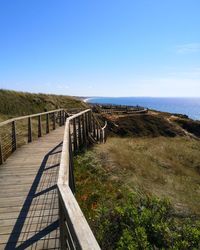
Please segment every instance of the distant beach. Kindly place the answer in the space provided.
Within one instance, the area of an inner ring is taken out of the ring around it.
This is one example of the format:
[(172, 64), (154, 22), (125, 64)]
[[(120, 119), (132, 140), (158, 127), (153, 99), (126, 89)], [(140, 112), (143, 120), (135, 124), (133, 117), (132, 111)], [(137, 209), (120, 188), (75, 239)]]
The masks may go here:
[(86, 103), (91, 101), (89, 100), (93, 98), (86, 98), (82, 100), (84, 101), (82, 102), (84, 102)]
[(137, 105), (156, 110), (161, 111), (173, 113), (177, 113), (186, 115), (195, 120), (200, 120), (200, 98), (164, 98), (142, 97), (116, 97), (118, 98), (112, 97), (92, 97), (84, 100), (84, 102), (92, 103), (107, 104), (128, 105), (132, 106), (131, 105), (135, 106)]

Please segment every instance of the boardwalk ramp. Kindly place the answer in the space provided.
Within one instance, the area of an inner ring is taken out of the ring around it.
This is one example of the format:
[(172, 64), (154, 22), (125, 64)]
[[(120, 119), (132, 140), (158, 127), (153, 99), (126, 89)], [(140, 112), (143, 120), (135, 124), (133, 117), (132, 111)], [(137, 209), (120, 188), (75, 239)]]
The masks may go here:
[[(0, 153), (1, 160), (0, 173), (0, 249), (100, 249), (79, 207), (74, 195), (75, 191), (75, 182), (73, 174), (73, 155), (78, 152), (81, 147), (86, 147), (91, 140), (87, 139), (93, 137), (95, 141), (103, 142), (105, 139), (105, 131), (100, 126), (93, 116), (91, 110), (83, 111), (68, 118), (65, 113), (60, 110), (50, 113), (34, 114), (33, 118), (37, 120), (37, 131), (33, 131), (33, 122), (30, 116), (24, 117), (27, 121), (27, 133), (23, 134), (17, 133), (17, 121), (22, 119), (11, 120), (3, 125), (10, 125), (10, 136), (6, 136), (11, 140), (10, 147), (10, 154), (6, 147), (9, 143), (1, 139), (3, 138), (1, 130)], [(27, 137), (27, 143), (18, 146), (19, 136)], [(33, 133), (37, 133), (37, 140), (33, 139)], [(55, 112), (59, 113), (57, 123)], [(47, 117), (42, 122), (41, 115)], [(52, 120), (50, 114), (53, 114)]]

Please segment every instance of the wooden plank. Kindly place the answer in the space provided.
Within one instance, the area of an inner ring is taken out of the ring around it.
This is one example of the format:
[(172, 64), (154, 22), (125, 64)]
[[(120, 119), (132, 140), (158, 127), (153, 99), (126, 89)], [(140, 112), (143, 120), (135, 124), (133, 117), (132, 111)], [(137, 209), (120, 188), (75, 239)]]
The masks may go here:
[(30, 211), (35, 210), (35, 206), (37, 205), (37, 208), (40, 209), (41, 209), (47, 206), (47, 207), (52, 206), (55, 208), (57, 207), (57, 199), (56, 197), (56, 201), (52, 202), (52, 200), (50, 199), (43, 201), (37, 201), (36, 203), (32, 203), (32, 206), (26, 205), (22, 204), (24, 203), (19, 204), (15, 203), (6, 205), (2, 207), (0, 207), (0, 211), (3, 213), (7, 212), (9, 208), (9, 211), (21, 211), (22, 208), (25, 209), (29, 208)]
[[(31, 248), (38, 249), (43, 249), (44, 245), (50, 250), (54, 245), (50, 246), (52, 238), (55, 238), (57, 248), (59, 248), (59, 233), (58, 228), (50, 233), (49, 233), (44, 237), (39, 238), (37, 242), (32, 241), (28, 239), (34, 238), (36, 234), (58, 220), (58, 206), (57, 189), (55, 189), (57, 181), (57, 176), (59, 167), (61, 151), (62, 146), (59, 144), (62, 140), (64, 128), (62, 127), (45, 136), (42, 139), (22, 147), (16, 151), (0, 169), (0, 244), (0, 249), (5, 246), (9, 238), (9, 249), (13, 249), (21, 243), (23, 247), (28, 245), (27, 249)], [(18, 242), (12, 242), (17, 238)]]
[[(33, 211), (34, 213), (34, 217), (39, 217), (41, 216), (41, 212), (42, 210), (42, 215), (45, 216), (50, 215), (48, 214), (54, 215), (58, 215), (58, 209), (47, 209), (47, 208), (43, 210), (44, 209), (39, 210), (38, 211), (36, 206), (35, 210), (28, 211), (28, 213), (24, 212), (23, 211), (20, 215), (20, 218), (25, 218), (29, 218), (33, 216)], [(0, 224), (2, 220), (13, 219), (19, 218), (18, 215), (20, 214), (17, 212), (5, 212), (4, 214), (0, 214)]]
[[(60, 217), (63, 230), (63, 242), (66, 242), (66, 236), (70, 237), (68, 244), (74, 247), (75, 245), (80, 249), (100, 249), (98, 244), (79, 206), (69, 187), (74, 191), (73, 162), (72, 146), (70, 128), (73, 128), (73, 134), (74, 150), (81, 143), (77, 141), (77, 130), (80, 138), (84, 138), (84, 142), (86, 145), (88, 132), (92, 130), (91, 121), (91, 114), (90, 110), (86, 110), (67, 119), (65, 129), (59, 129), (33, 143), (22, 147), (13, 154), (3, 166), (0, 170), (0, 240), (1, 246), (5, 246), (6, 242), (9, 241), (9, 249), (13, 249), (17, 247), (26, 248), (44, 249), (44, 245), (42, 241), (49, 242), (45, 249), (51, 249), (53, 245), (49, 245), (50, 241), (54, 238), (56, 243), (53, 248), (59, 248), (59, 239), (58, 224), (50, 233), (46, 231), (47, 235), (39, 238), (36, 243), (34, 240), (35, 235), (40, 232), (46, 230), (45, 226), (50, 227), (56, 221), (58, 221), (58, 196), (55, 184), (58, 186), (62, 212)], [(64, 110), (59, 110), (59, 117), (60, 125), (64, 124)], [(49, 112), (46, 113), (46, 131), (48, 134), (49, 126)], [(57, 182), (58, 166), (60, 162), (60, 168)], [(81, 115), (83, 124), (79, 123)], [(75, 117), (79, 122), (77, 127)], [(63, 137), (63, 147), (60, 143)], [(72, 119), (72, 127), (69, 126)], [(51, 115), (54, 117), (55, 113)]]
[[(32, 249), (30, 250), (34, 249), (38, 249), (39, 250), (50, 249), (48, 250), (53, 249), (51, 250), (56, 249), (60, 249), (59, 244), (59, 240), (56, 236), (56, 238), (48, 239), (50, 240), (45, 239), (41, 239), (41, 240), (36, 242), (32, 245), (28, 247), (27, 248), (26, 246), (26, 250)], [(7, 249), (15, 249), (16, 247), (15, 243), (9, 243), (8, 245), (4, 243), (5, 244), (0, 244), (0, 249), (5, 249), (6, 245), (7, 247)], [(19, 244), (21, 243), (23, 242), (19, 242)], [(21, 248), (24, 249), (25, 249), (25, 248)]]
[[(22, 229), (16, 228), (15, 233), (23, 233), (27, 232), (27, 226), (28, 228), (29, 226), (28, 231), (29, 232), (36, 232), (40, 230), (40, 228), (46, 228), (45, 227), (47, 226), (47, 222), (41, 222), (40, 221), (39, 226), (40, 227), (38, 230), (38, 222), (34, 223), (35, 222), (31, 222), (28, 226), (27, 225), (23, 225)], [(5, 225), (3, 226), (0, 225), (0, 235), (6, 235), (11, 234), (13, 229), (13, 225), (9, 226), (10, 225), (6, 226)]]

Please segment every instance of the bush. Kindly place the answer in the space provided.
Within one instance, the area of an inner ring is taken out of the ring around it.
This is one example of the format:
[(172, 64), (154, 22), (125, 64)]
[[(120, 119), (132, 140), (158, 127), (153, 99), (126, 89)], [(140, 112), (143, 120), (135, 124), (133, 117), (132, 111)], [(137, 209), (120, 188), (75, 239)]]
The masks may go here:
[(108, 169), (102, 167), (102, 163), (94, 151), (88, 151), (75, 157), (75, 165), (76, 187), (77, 188), (76, 197), (102, 249), (134, 250), (135, 249), (148, 250), (163, 249), (180, 250), (200, 249), (200, 222), (189, 219), (182, 219), (172, 216), (175, 214), (171, 204), (168, 199), (162, 199), (152, 196), (148, 196), (143, 193), (130, 193), (129, 187), (124, 185), (122, 181), (120, 182), (118, 178), (113, 178), (113, 172)]
[(101, 245), (102, 249), (142, 249), (200, 249), (200, 223), (193, 223), (189, 220), (181, 225), (174, 220), (171, 215), (171, 206), (168, 200), (163, 200), (156, 198), (147, 197), (138, 201), (134, 195), (132, 195), (127, 199), (126, 203), (116, 207), (112, 210), (106, 210), (104, 209), (99, 211), (97, 231), (96, 234)]

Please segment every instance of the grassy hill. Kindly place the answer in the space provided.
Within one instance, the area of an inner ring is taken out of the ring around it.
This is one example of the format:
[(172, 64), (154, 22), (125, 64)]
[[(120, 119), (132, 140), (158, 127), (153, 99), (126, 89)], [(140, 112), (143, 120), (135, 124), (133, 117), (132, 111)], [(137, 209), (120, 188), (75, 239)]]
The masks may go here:
[(68, 96), (61, 95), (43, 94), (36, 94), (21, 92), (12, 91), (8, 90), (4, 90), (0, 89), (0, 114), (1, 120), (10, 117), (25, 115), (42, 112), (55, 109), (62, 108), (81, 108), (85, 107), (85, 105), (82, 101), (72, 97)]
[(177, 249), (200, 249), (200, 183), (199, 179), (200, 171), (200, 141), (198, 137), (199, 123), (186, 118), (179, 117), (168, 113), (151, 111), (146, 115), (103, 115), (99, 114), (99, 118), (107, 120), (110, 134), (106, 144), (97, 145), (81, 155), (77, 156), (75, 162), (75, 171), (77, 192), (76, 196), (99, 242), (102, 249)]

